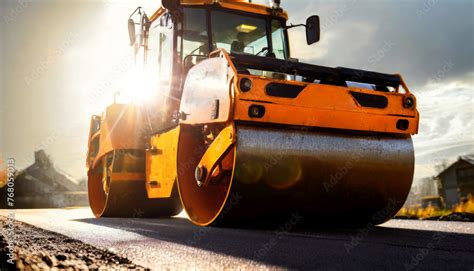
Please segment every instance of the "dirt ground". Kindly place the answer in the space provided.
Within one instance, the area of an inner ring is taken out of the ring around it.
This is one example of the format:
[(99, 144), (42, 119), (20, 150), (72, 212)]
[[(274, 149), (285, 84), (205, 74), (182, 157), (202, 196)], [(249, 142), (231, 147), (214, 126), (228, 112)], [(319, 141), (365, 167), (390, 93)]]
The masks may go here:
[(6, 231), (8, 224), (6, 217), (0, 216), (0, 223), (2, 227), (2, 231), (0, 237), (0, 253), (1, 263), (0, 270), (105, 270), (146, 270), (143, 267), (137, 266), (127, 259), (123, 258), (105, 250), (100, 249), (63, 235), (40, 229), (24, 223), (15, 221), (14, 226), (14, 237), (16, 240), (14, 251), (15, 265), (8, 263), (8, 252)]

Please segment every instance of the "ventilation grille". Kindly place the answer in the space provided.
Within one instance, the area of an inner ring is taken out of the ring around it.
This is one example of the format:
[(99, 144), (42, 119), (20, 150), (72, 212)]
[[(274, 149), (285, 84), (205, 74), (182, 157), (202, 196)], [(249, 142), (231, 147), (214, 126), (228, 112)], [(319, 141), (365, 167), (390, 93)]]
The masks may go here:
[(305, 87), (305, 86), (287, 84), (277, 83), (271, 83), (266, 86), (266, 94), (270, 96), (276, 97), (287, 98), (296, 98), (302, 91)]
[(369, 94), (351, 91), (351, 94), (361, 106), (375, 108), (386, 108), (388, 105), (388, 100), (385, 96)]

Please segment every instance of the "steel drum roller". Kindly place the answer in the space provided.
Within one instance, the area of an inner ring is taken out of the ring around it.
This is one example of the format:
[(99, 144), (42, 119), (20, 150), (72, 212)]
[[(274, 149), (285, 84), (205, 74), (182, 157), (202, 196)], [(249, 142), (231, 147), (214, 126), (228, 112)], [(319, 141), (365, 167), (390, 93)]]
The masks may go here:
[[(183, 204), (192, 221), (199, 225), (208, 225), (212, 223), (246, 224), (259, 221), (286, 220), (295, 214), (302, 216), (305, 222), (316, 222), (320, 224), (344, 223), (351, 225), (370, 223), (379, 224), (392, 217), (404, 203), (411, 186), (414, 169), (414, 153), (411, 137), (405, 136), (318, 131), (236, 125), (237, 139), (235, 150), (228, 155), (234, 156), (234, 170), (224, 182), (201, 188), (197, 186), (190, 173), (185, 174), (184, 163), (191, 169), (199, 160), (200, 152), (195, 149), (193, 154), (180, 150), (178, 156), (178, 167), (180, 171), (178, 181)], [(189, 144), (200, 145), (190, 128), (182, 134), (180, 144)]]
[[(176, 215), (180, 213), (182, 209), (177, 190), (175, 188), (170, 198), (153, 199), (148, 198), (144, 183), (144, 180), (134, 180), (114, 178), (110, 171), (113, 171), (114, 166), (108, 170), (102, 166), (105, 161), (101, 161), (96, 167), (88, 171), (88, 181), (89, 201), (91, 209), (96, 217), (167, 217)], [(143, 162), (140, 159), (142, 155), (138, 155), (138, 159), (125, 151), (121, 151), (119, 155), (113, 154), (115, 163), (121, 170), (119, 173), (126, 174), (131, 172), (123, 172), (123, 170), (142, 171)], [(104, 188), (104, 181), (108, 183)]]

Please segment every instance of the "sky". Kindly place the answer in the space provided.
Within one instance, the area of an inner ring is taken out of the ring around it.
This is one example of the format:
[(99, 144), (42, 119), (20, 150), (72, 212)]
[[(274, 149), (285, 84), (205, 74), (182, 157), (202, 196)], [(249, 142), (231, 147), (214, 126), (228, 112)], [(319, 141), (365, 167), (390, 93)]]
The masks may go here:
[[(101, 112), (112, 101), (115, 92), (122, 89), (133, 61), (128, 41), (126, 21), (135, 7), (141, 5), (151, 14), (159, 5), (159, 1), (144, 0), (140, 1), (46, 0), (42, 1), (22, 0), (1, 0), (0, 8), (0, 159), (15, 158), (17, 169), (33, 163), (33, 150), (45, 149), (59, 167), (77, 179), (85, 176), (85, 158), (90, 116)], [(292, 56), (303, 62), (334, 67), (339, 66), (402, 74), (410, 89), (416, 96), (421, 117), (419, 134), (413, 137), (416, 157), (415, 180), (436, 174), (435, 166), (445, 161), (452, 162), (460, 155), (474, 153), (474, 0), (412, 0), (378, 0), (314, 1), (292, 0), (282, 2), (282, 7), (289, 12), (291, 23), (302, 23), (312, 14), (320, 15), (321, 21), (321, 42), (311, 46), (306, 45), (303, 28), (290, 30)]]

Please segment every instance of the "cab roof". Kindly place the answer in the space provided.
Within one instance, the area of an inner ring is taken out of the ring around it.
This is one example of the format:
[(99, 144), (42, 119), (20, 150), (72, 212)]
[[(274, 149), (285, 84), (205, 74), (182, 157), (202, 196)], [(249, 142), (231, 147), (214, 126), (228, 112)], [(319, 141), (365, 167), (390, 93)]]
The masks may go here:
[[(261, 4), (251, 3), (247, 0), (179, 0), (179, 4), (183, 6), (197, 6), (216, 5), (228, 9), (246, 12), (257, 14), (266, 15), (268, 16), (273, 15), (283, 18), (286, 20), (289, 18), (287, 12), (281, 9), (277, 10), (273, 10), (271, 7)], [(153, 15), (151, 19), (153, 19), (158, 17), (166, 11), (163, 7), (156, 11)]]

